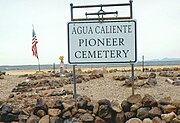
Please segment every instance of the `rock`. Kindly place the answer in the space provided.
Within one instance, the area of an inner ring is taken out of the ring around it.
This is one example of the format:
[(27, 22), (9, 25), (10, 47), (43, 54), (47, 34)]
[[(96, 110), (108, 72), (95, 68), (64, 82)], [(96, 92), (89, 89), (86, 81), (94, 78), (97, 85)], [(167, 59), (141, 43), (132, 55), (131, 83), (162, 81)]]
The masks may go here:
[(41, 110), (38, 110), (35, 114), (39, 117), (41, 118), (42, 117), (46, 115), (46, 112), (45, 111), (40, 109)]
[(94, 117), (89, 113), (84, 113), (86, 114), (82, 115), (81, 120), (82, 118), (82, 122), (84, 122), (93, 123), (94, 119)]
[(39, 117), (35, 115), (31, 115), (27, 120), (26, 123), (38, 123), (40, 119)]
[(127, 79), (127, 76), (124, 76), (122, 75), (118, 77), (119, 79), (117, 80), (123, 81)]
[(145, 118), (143, 121), (143, 123), (153, 123), (153, 121), (149, 118)]
[(144, 73), (138, 76), (139, 81), (140, 80), (148, 79), (148, 74)]
[(168, 78), (169, 79), (164, 80), (167, 82), (171, 84), (175, 83), (174, 82), (173, 80)]
[(113, 76), (114, 81), (115, 80), (119, 80), (119, 76)]
[(8, 113), (0, 115), (1, 116), (1, 120), (6, 123), (11, 123), (13, 121), (18, 119), (18, 115), (16, 114), (11, 113)]
[(40, 119), (38, 123), (49, 123), (50, 122), (49, 119), (49, 115), (45, 115), (47, 116), (44, 116)]
[(180, 100), (174, 100), (174, 102), (173, 100), (171, 104), (177, 108), (180, 109)]
[(138, 81), (134, 83), (135, 87), (141, 87), (145, 85), (146, 83), (143, 81)]
[(173, 112), (167, 114), (163, 114), (162, 113), (161, 118), (167, 122), (169, 122), (173, 120), (173, 119), (177, 117), (175, 113)]
[(12, 105), (8, 104), (4, 104), (3, 106), (2, 104), (1, 113), (4, 114), (11, 113), (13, 109)]
[[(49, 102), (49, 105), (47, 105), (51, 108), (57, 108), (61, 110), (65, 109), (64, 108), (65, 103), (63, 106), (63, 102), (60, 100), (58, 99), (54, 101), (51, 101), (52, 103)], [(67, 108), (66, 106), (65, 108)]]
[(142, 101), (142, 98), (140, 94), (134, 94), (136, 95), (131, 95), (131, 96), (127, 98), (127, 101), (132, 104), (139, 103), (143, 102)]
[(175, 80), (173, 83), (173, 85), (178, 86), (180, 86), (180, 80), (178, 79), (179, 80)]
[(174, 118), (172, 121), (172, 123), (180, 123), (180, 119), (178, 118)]
[(144, 123), (138, 118), (133, 118), (129, 120), (125, 123)]
[(155, 107), (153, 107), (149, 112), (149, 116), (152, 118), (157, 117), (155, 116), (160, 117), (162, 113), (163, 112), (159, 109), (161, 108)]
[(93, 111), (93, 109), (94, 107), (92, 102), (88, 102), (86, 108), (87, 110), (92, 111)]
[(149, 78), (156, 78), (156, 74), (154, 73), (150, 73), (149, 76)]
[(66, 119), (70, 118), (71, 116), (72, 118), (72, 115), (70, 111), (66, 111), (65, 114), (64, 112), (62, 117)]
[(63, 123), (63, 119), (62, 119), (59, 117), (50, 117), (50, 123)]
[(100, 105), (99, 108), (98, 112), (98, 116), (102, 118), (106, 117), (109, 113), (109, 111), (110, 109), (108, 105)]
[(119, 100), (112, 100), (111, 102), (111, 106), (113, 110), (117, 112), (121, 112), (122, 110), (122, 109), (119, 102), (117, 101)]
[(161, 106), (163, 113), (167, 114), (166, 113), (176, 112), (176, 107), (171, 105), (163, 105), (165, 106)]
[(155, 78), (149, 78), (147, 82), (146, 83), (151, 86), (155, 86), (157, 83), (157, 79)]
[(136, 117), (136, 113), (134, 112), (125, 112), (125, 116), (126, 120), (128, 120), (132, 118)]
[(141, 108), (137, 110), (137, 115), (136, 116), (140, 119), (148, 118), (149, 116), (149, 114), (150, 108)]
[(76, 81), (76, 83), (82, 83), (82, 79), (81, 78), (77, 78)]
[(14, 96), (14, 94), (10, 94), (9, 97), (9, 98), (13, 98)]
[(77, 107), (80, 108), (85, 109), (87, 105), (88, 102), (85, 100), (83, 99), (77, 102)]
[(125, 121), (125, 116), (123, 111), (119, 113), (117, 113), (116, 118), (116, 123), (124, 123)]
[(78, 109), (75, 107), (73, 107), (71, 111), (72, 115), (73, 116), (78, 113)]
[(93, 113), (96, 114), (97, 114), (99, 109), (99, 104), (97, 103), (94, 104)]
[(64, 102), (62, 103), (64, 108), (63, 111), (64, 112), (71, 109), (75, 106), (75, 102), (73, 101), (67, 101), (69, 102)]
[(150, 95), (149, 94), (145, 94), (145, 95), (142, 100), (142, 103), (144, 107), (154, 107), (158, 105), (157, 101), (154, 99), (156, 98), (154, 98)]
[(167, 123), (163, 121), (159, 118), (159, 117), (155, 117), (152, 119), (153, 123)]
[(59, 109), (48, 109), (48, 114), (51, 116), (58, 116), (61, 112), (61, 110)]
[(80, 114), (84, 114), (88, 112), (84, 109), (78, 109), (78, 111)]
[(6, 75), (6, 72), (0, 71), (0, 76), (5, 75)]
[(173, 72), (169, 71), (164, 71), (160, 72), (159, 76), (168, 77), (173, 77), (174, 76)]
[(165, 97), (160, 99), (158, 102), (158, 103), (162, 105), (166, 105), (171, 104), (172, 100), (170, 96), (169, 97)]
[(142, 107), (142, 103), (137, 103), (135, 104), (130, 107), (130, 111), (133, 112), (138, 111), (136, 110)]
[(19, 78), (28, 77), (28, 74), (22, 74), (24, 75), (19, 75)]
[(104, 120), (101, 118), (96, 116), (95, 121), (95, 123), (106, 123), (105, 120)]
[(44, 116), (48, 114), (48, 106), (43, 102), (42, 98), (38, 98), (36, 104), (34, 108), (33, 114), (34, 114), (40, 117)]
[(110, 107), (111, 105), (110, 101), (106, 99), (101, 99), (103, 100), (99, 100), (98, 103), (100, 105), (106, 105)]
[(132, 79), (131, 78), (127, 78), (129, 79), (126, 79), (124, 84), (122, 85), (124, 86), (131, 87), (133, 83)]
[(127, 100), (123, 100), (121, 104), (121, 106), (124, 112), (129, 112), (130, 110), (131, 105)]
[(4, 76), (0, 76), (0, 79), (4, 79)]

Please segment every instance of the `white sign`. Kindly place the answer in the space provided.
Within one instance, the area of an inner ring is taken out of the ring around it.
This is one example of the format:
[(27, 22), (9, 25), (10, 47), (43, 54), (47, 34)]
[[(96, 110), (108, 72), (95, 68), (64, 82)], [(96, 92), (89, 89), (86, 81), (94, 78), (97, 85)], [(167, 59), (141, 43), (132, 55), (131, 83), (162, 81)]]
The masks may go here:
[(70, 64), (79, 64), (100, 63), (125, 63), (136, 62), (137, 57), (136, 50), (136, 21), (134, 20), (126, 20), (122, 21), (109, 21), (100, 23), (98, 22), (69, 22), (68, 25), (68, 60)]

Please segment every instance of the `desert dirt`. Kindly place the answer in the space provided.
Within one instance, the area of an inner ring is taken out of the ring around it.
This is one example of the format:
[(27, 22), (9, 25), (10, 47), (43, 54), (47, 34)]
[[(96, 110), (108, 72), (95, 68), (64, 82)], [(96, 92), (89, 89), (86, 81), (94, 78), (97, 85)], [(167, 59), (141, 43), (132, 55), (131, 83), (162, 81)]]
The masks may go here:
[[(104, 73), (104, 77), (77, 84), (77, 94), (84, 95), (85, 95), (91, 98), (91, 100), (95, 101), (106, 98), (106, 99), (113, 100), (119, 100), (120, 102), (128, 97), (132, 94), (132, 89), (133, 88), (124, 86), (123, 87), (124, 81), (118, 81), (113, 79), (113, 76), (127, 75), (131, 76), (131, 72), (123, 72), (117, 71), (119, 72), (108, 73)], [(164, 81), (168, 78), (166, 77), (161, 77), (159, 76), (159, 72), (156, 72), (157, 76), (157, 85), (154, 86), (156, 87), (139, 87), (135, 89), (135, 94), (141, 94), (142, 96), (146, 94), (150, 94), (151, 95), (157, 99), (170, 96), (173, 100), (178, 99), (180, 99), (180, 86), (175, 86), (169, 83), (168, 83)], [(0, 80), (0, 99), (6, 100), (10, 94), (13, 88), (19, 83), (26, 81), (26, 78), (19, 78), (19, 75), (30, 74), (32, 74), (36, 72), (36, 70), (8, 70), (10, 71), (6, 71), (7, 76), (4, 76), (4, 79)], [(115, 68), (97, 68), (101, 70), (104, 69), (110, 70), (111, 69), (126, 70), (131, 68), (129, 67), (117, 67)], [(180, 67), (180, 66), (149, 66), (146, 68), (161, 68), (168, 67), (166, 68), (176, 67)], [(62, 87), (65, 89), (73, 90), (74, 85), (73, 84), (69, 84)], [(142, 72), (140, 71), (135, 71), (135, 76), (142, 74)], [(83, 72), (84, 71), (92, 70), (93, 69), (87, 68), (81, 68)], [(134, 69), (141, 69), (141, 67), (137, 67)], [(77, 71), (77, 75), (80, 74), (84, 74), (82, 73), (78, 73)], [(150, 72), (146, 72), (144, 73), (150, 74)], [(148, 81), (146, 80), (140, 80), (143, 81)], [(42, 70), (45, 71), (49, 71), (47, 70)], [(176, 71), (179, 72), (180, 74), (180, 71)]]

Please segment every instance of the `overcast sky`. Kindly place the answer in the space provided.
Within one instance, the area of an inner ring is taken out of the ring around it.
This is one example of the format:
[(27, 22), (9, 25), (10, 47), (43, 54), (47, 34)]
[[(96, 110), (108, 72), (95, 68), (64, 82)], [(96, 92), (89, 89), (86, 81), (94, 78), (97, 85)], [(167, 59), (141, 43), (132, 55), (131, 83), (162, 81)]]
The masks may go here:
[[(113, 4), (120, 3), (128, 3), (130, 0), (0, 0), (0, 65), (22, 65), (37, 64), (37, 59), (32, 56), (31, 46), (32, 36), (32, 24), (34, 24), (35, 30), (37, 36), (38, 42), (37, 46), (38, 48), (38, 52), (41, 64), (46, 64), (59, 63), (59, 56), (62, 55), (65, 57), (65, 63), (67, 63), (68, 54), (67, 37), (67, 24), (70, 20), (70, 3), (73, 3), (75, 5), (89, 5), (113, 3)], [(176, 58), (180, 58), (180, 0), (133, 0), (133, 18), (137, 20), (137, 50), (138, 60), (141, 60), (143, 54), (146, 60), (153, 59), (161, 59), (165, 57)], [(86, 11), (76, 11), (74, 16), (81, 17)], [(128, 14), (128, 8), (121, 8), (121, 14), (124, 15)], [(93, 13), (96, 10), (92, 10)]]

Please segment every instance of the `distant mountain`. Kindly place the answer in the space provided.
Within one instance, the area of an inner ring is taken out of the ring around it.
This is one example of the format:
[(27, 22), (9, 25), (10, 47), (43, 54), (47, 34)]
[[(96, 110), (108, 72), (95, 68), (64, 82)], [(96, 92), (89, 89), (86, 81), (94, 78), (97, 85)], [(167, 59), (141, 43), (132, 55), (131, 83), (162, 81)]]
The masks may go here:
[(180, 61), (180, 58), (164, 58), (162, 59), (156, 59), (146, 60), (150, 62), (154, 62), (167, 61)]
[(180, 58), (164, 58), (159, 61), (180, 61)]

